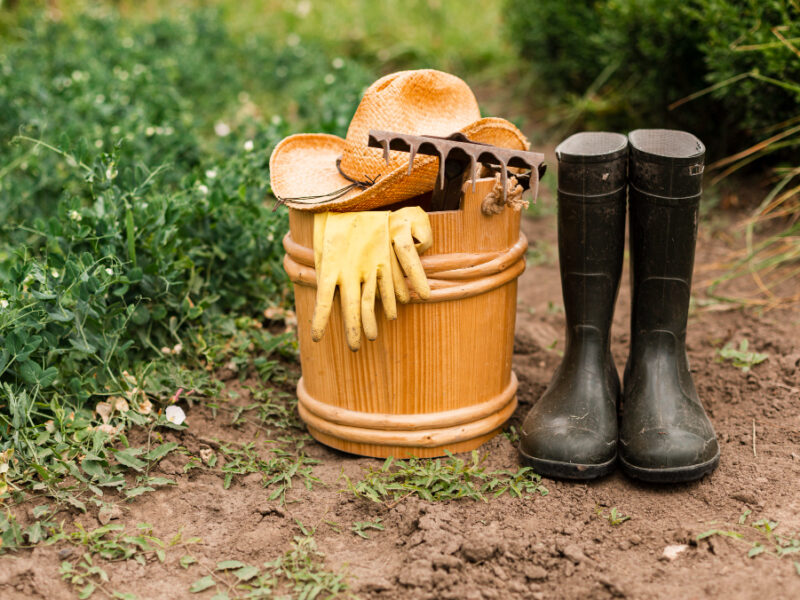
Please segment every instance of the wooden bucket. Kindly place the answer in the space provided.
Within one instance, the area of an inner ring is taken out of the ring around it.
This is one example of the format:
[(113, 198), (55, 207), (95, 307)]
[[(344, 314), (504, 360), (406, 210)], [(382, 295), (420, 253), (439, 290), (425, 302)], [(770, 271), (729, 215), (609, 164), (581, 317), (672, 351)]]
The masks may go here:
[(431, 457), (474, 449), (497, 434), (516, 407), (517, 378), (511, 370), (515, 327), (517, 278), (524, 270), (527, 239), (520, 232), (520, 213), (508, 208), (498, 215), (486, 216), (479, 210), (482, 199), (493, 189), (494, 179), (479, 180), (474, 194), (466, 184), (462, 210), (429, 213), (434, 245), (421, 257), (432, 290), (430, 300), (413, 299), (409, 305), (398, 305), (398, 320), (389, 322), (377, 305), (378, 337), (374, 342), (362, 338), (361, 350), (353, 353), (346, 344), (337, 294), (325, 334), (320, 342), (312, 342), (310, 331), (316, 295), (313, 247), (313, 214), (290, 209), (290, 232), (284, 237), (284, 266), (294, 284), (302, 376), (298, 384), (299, 412), (312, 436), (326, 445), (355, 454), (376, 457)]

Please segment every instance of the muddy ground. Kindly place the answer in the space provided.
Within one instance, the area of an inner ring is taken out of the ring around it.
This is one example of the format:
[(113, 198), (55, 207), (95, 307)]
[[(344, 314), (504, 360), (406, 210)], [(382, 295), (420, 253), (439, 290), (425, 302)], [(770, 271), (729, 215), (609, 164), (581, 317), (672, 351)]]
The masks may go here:
[[(357, 480), (364, 468), (381, 462), (339, 453), (309, 441), (306, 452), (322, 462), (313, 471), (327, 485), (292, 489), (287, 506), (269, 500), (257, 474), (235, 479), (229, 490), (223, 489), (220, 471), (196, 469), (184, 474), (185, 455), (174, 453), (160, 463), (159, 471), (179, 484), (119, 505), (121, 524), (152, 523), (155, 535), (166, 539), (181, 528), (185, 537), (198, 536), (203, 540), (189, 550), (168, 551), (164, 564), (151, 560), (145, 567), (129, 561), (105, 565), (111, 579), (107, 588), (136, 594), (140, 598), (211, 598), (212, 591), (191, 595), (188, 586), (204, 574), (197, 565), (183, 570), (178, 559), (188, 552), (210, 565), (231, 558), (258, 565), (284, 553), (297, 531), (296, 520), (317, 528), (315, 538), (329, 568), (348, 572), (351, 589), (358, 597), (379, 599), (434, 598), (474, 599), (531, 598), (800, 598), (800, 571), (790, 556), (780, 559), (766, 552), (748, 559), (749, 542), (718, 535), (697, 541), (697, 535), (712, 529), (735, 530), (771, 549), (775, 546), (748, 524), (763, 517), (779, 522), (777, 533), (800, 535), (800, 358), (800, 317), (795, 309), (774, 310), (762, 315), (712, 306), (692, 313), (687, 345), (697, 388), (718, 433), (722, 450), (720, 469), (702, 481), (684, 485), (652, 486), (629, 480), (619, 473), (590, 484), (543, 480), (550, 493), (517, 499), (505, 495), (486, 503), (464, 500), (435, 504), (409, 498), (390, 508), (342, 492), (341, 472)], [(525, 220), (524, 228), (536, 250), (520, 283), (515, 368), (520, 380), (519, 408), (508, 426), (516, 426), (543, 391), (558, 362), (564, 335), (553, 216)], [(77, 595), (58, 575), (59, 563), (72, 551), (63, 543), (3, 557), (0, 563), (0, 599), (73, 598)], [(265, 433), (251, 424), (232, 428), (223, 412), (215, 419), (210, 409), (197, 405), (187, 408), (189, 431), (167, 435), (196, 455), (213, 440), (242, 442), (265, 439)], [(735, 223), (701, 230), (695, 281), (710, 275), (706, 266), (726, 256)], [(724, 342), (743, 340), (770, 357), (747, 373), (716, 357)], [(615, 315), (613, 350), (620, 371), (627, 356), (630, 295), (626, 271)], [(489, 468), (517, 467), (519, 458), (509, 437), (501, 435), (483, 446)], [(386, 528), (363, 540), (351, 531), (352, 522), (381, 520)], [(65, 516), (90, 528), (98, 527), (97, 512), (76, 513)], [(614, 526), (607, 517), (612, 507), (631, 518)], [(663, 555), (668, 545), (683, 548), (673, 559)], [(241, 392), (235, 403), (248, 403), (249, 392), (233, 384)], [(744, 511), (752, 511), (745, 525), (737, 524)]]

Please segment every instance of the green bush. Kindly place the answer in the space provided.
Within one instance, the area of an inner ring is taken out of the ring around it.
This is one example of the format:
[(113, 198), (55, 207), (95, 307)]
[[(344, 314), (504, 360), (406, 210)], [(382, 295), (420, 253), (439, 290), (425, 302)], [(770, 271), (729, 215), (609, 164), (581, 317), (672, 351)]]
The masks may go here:
[(600, 16), (596, 0), (577, 0), (568, 3), (551, 0), (532, 2), (524, 0), (506, 0), (507, 24), (510, 36), (517, 48), (521, 58), (528, 63), (538, 76), (537, 83), (552, 93), (565, 93), (582, 94), (602, 72), (604, 59), (597, 34), (600, 28)]
[(704, 25), (706, 36), (701, 44), (707, 67), (706, 83), (721, 86), (712, 93), (723, 107), (731, 122), (735, 123), (753, 140), (766, 138), (765, 130), (800, 114), (800, 4), (787, 0), (695, 0), (692, 16)]
[[(179, 19), (137, 23), (106, 12), (53, 21), (42, 13), (22, 23), (0, 51), (0, 271), (0, 446), (7, 446), (13, 398), (28, 398), (31, 427), (39, 428), (52, 413), (34, 408), (55, 400), (78, 411), (92, 398), (126, 393), (133, 383), (121, 373), (154, 372), (155, 365), (172, 361), (161, 349), (181, 348), (181, 364), (201, 366), (215, 335), (233, 337), (237, 329), (231, 319), (259, 317), (266, 308), (290, 302), (290, 286), (282, 267), (281, 239), (288, 226), (285, 209), (274, 212), (269, 202), (268, 157), (276, 142), (295, 129), (343, 134), (364, 87), (374, 78), (367, 70), (348, 61), (334, 61), (313, 43), (280, 44), (266, 36), (231, 37), (215, 12), (201, 11)], [(292, 102), (270, 103), (279, 94)]]
[[(740, 149), (745, 142), (763, 138), (763, 127), (797, 117), (800, 98), (800, 63), (796, 42), (800, 34), (800, 8), (790, 0), (693, 0), (689, 3), (657, 0), (600, 0), (579, 2), (507, 0), (508, 28), (522, 57), (538, 75), (537, 83), (559, 103), (571, 105), (581, 118), (574, 119), (574, 126), (627, 130), (642, 126), (670, 126), (692, 129), (707, 141), (713, 155)], [(703, 90), (712, 85), (719, 86), (710, 94), (703, 94), (674, 108), (669, 106)], [(794, 49), (779, 39), (776, 33), (795, 43)]]

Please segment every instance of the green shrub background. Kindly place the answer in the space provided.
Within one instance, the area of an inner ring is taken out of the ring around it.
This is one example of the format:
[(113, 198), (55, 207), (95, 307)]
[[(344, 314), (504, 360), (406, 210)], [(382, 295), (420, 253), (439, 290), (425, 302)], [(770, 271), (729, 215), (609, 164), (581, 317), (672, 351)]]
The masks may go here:
[[(766, 138), (765, 128), (799, 116), (800, 108), (800, 6), (795, 0), (580, 0), (576, 2), (507, 0), (508, 29), (522, 59), (537, 76), (537, 81), (556, 103), (573, 103), (582, 111), (576, 126), (628, 130), (638, 127), (670, 126), (692, 130), (705, 139), (714, 156), (739, 150), (745, 144)], [(670, 110), (670, 105), (714, 85), (720, 86), (708, 94)], [(780, 42), (773, 29), (789, 41), (789, 45)]]
[(121, 373), (164, 367), (180, 384), (180, 369), (160, 349), (180, 346), (186, 365), (207, 348), (213, 335), (228, 336), (238, 317), (258, 317), (267, 307), (289, 305), (291, 289), (281, 266), (281, 238), (287, 227), (286, 211), (273, 211), (269, 201), (268, 160), (272, 147), (289, 132), (289, 124), (280, 114), (265, 114), (254, 100), (278, 89), (298, 104), (293, 126), (342, 135), (363, 89), (373, 77), (367, 69), (342, 59), (333, 66), (330, 57), (315, 43), (282, 44), (266, 36), (233, 37), (215, 10), (196, 11), (185, 16), (138, 23), (106, 9), (53, 20), (35, 12), (12, 31), (0, 57), (0, 347), (0, 434), (11, 435), (14, 415), (25, 415), (33, 427), (51, 414), (39, 409), (54, 401), (73, 410), (83, 409), (87, 400), (126, 392), (132, 385)]

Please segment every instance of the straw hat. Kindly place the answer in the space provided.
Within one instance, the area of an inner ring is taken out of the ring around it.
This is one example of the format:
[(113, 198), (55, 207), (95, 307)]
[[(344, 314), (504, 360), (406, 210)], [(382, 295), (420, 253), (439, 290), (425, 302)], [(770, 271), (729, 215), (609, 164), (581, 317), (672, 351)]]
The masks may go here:
[(381, 149), (367, 147), (369, 129), (385, 130), (403, 134), (445, 136), (458, 132), (465, 134), (470, 140), (518, 150), (528, 150), (528, 140), (512, 123), (500, 118), (481, 118), (475, 96), (465, 82), (455, 76), (439, 71), (427, 69), (397, 72), (379, 79), (367, 89), (352, 119), (345, 139), (327, 134), (300, 134), (287, 137), (278, 144), (270, 158), (271, 187), (275, 196), (293, 208), (312, 212), (366, 210), (389, 205), (433, 190), (438, 168), (438, 157), (417, 155), (409, 169), (409, 153), (391, 150), (387, 166)]

